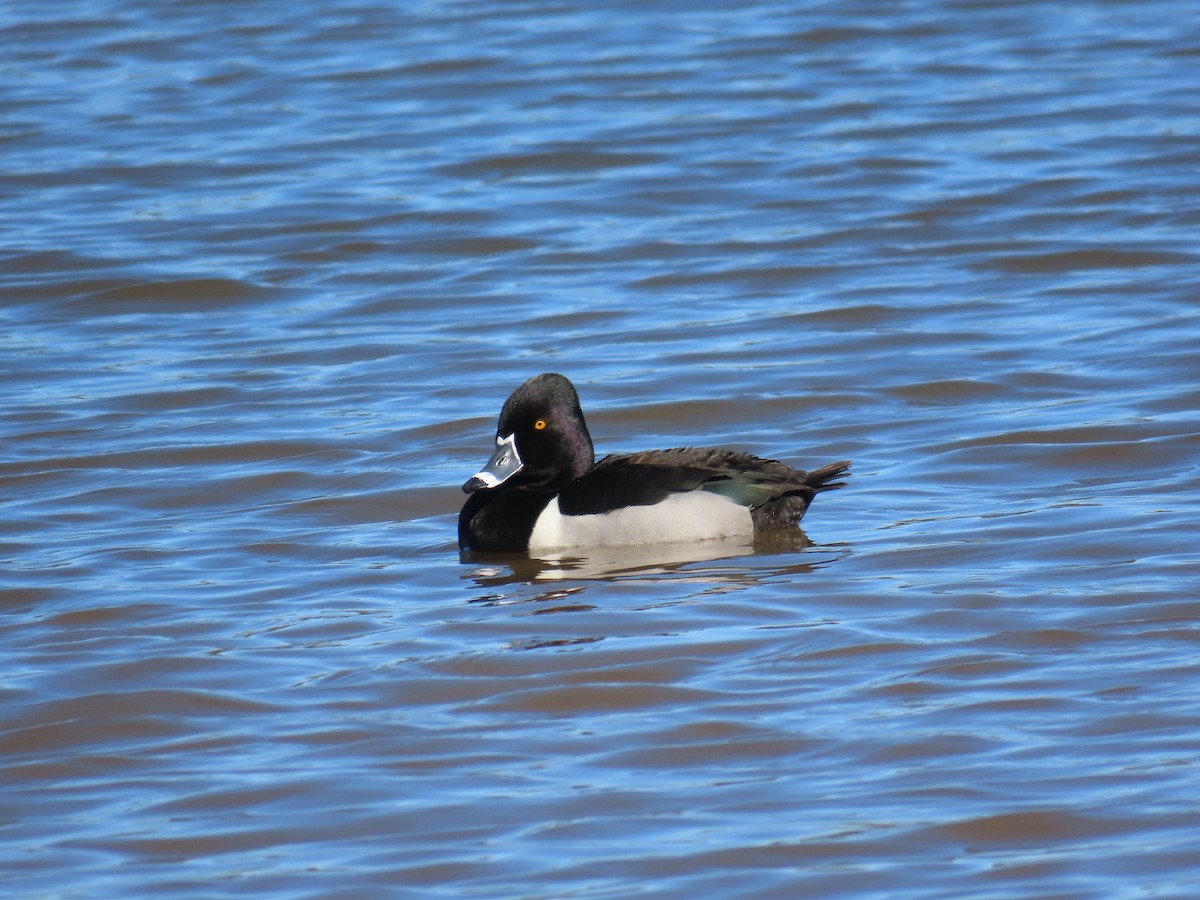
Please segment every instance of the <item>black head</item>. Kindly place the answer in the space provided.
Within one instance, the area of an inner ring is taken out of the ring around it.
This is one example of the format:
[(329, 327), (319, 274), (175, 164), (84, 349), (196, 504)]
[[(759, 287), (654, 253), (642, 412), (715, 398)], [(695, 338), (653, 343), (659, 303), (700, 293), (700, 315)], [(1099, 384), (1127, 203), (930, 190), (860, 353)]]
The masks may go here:
[(531, 378), (514, 391), (502, 408), (497, 427), (497, 450), (486, 467), (463, 486), (467, 493), (481, 488), (494, 488), (504, 483), (555, 492), (592, 469), (594, 462), (594, 450), (574, 386), (563, 375), (544, 373)]

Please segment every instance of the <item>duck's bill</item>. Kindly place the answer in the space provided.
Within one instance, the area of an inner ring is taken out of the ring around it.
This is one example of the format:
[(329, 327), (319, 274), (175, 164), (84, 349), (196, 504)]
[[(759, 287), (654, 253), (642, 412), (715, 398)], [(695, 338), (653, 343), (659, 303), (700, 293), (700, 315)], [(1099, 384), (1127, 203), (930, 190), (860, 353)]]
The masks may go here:
[(497, 436), (495, 451), (484, 467), (463, 485), (463, 492), (471, 493), (477, 490), (495, 488), (506, 481), (522, 469), (523, 465), (515, 445), (515, 433), (506, 437)]

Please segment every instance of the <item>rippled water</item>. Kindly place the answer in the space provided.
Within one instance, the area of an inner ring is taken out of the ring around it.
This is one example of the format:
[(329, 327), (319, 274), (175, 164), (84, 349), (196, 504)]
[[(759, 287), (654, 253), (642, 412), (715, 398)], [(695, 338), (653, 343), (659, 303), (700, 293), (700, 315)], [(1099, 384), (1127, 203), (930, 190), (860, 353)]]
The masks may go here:
[[(1182, 897), (1200, 894), (1198, 766), (1200, 284), (1200, 22), (1191, 3), (612, 4), (486, 3), (163, 4), (12, 2), (0, 9), (0, 337), (3, 343), (0, 695), (0, 857), (8, 896), (591, 896)], [(693, 443), (731, 446), (804, 466), (853, 458), (852, 485), (818, 499), (804, 524), (812, 543), (692, 546), (558, 560), (460, 560), (454, 543), (460, 484), (487, 456), (500, 403), (526, 376), (553, 369), (578, 383), (599, 453)]]

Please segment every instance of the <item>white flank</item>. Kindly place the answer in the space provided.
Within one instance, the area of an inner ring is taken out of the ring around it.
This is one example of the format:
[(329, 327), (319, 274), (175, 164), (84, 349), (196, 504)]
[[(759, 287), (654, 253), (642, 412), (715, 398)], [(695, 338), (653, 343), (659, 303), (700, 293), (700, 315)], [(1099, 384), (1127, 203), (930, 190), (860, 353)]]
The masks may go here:
[(638, 544), (690, 542), (753, 534), (753, 526), (749, 509), (728, 498), (712, 493), (699, 491), (672, 495), (654, 505), (628, 507), (601, 514), (579, 515), (562, 515), (557, 498), (553, 499), (536, 521), (529, 543), (529, 550), (571, 547), (585, 547)]

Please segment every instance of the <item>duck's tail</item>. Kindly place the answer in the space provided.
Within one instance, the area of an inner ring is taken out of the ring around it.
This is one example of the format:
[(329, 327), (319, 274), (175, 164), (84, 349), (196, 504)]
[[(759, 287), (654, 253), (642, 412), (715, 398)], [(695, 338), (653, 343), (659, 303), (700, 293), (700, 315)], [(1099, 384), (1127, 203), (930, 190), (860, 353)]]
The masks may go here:
[(757, 533), (783, 529), (795, 529), (817, 493), (843, 486), (846, 482), (835, 480), (847, 474), (851, 464), (849, 461), (839, 461), (802, 475), (797, 471), (793, 473), (798, 479), (790, 483), (786, 492), (751, 511), (752, 519)]
[(812, 491), (817, 492), (843, 487), (847, 482), (833, 480), (843, 476), (848, 476), (851, 465), (851, 461), (840, 461), (826, 465), (807, 474), (806, 484)]

